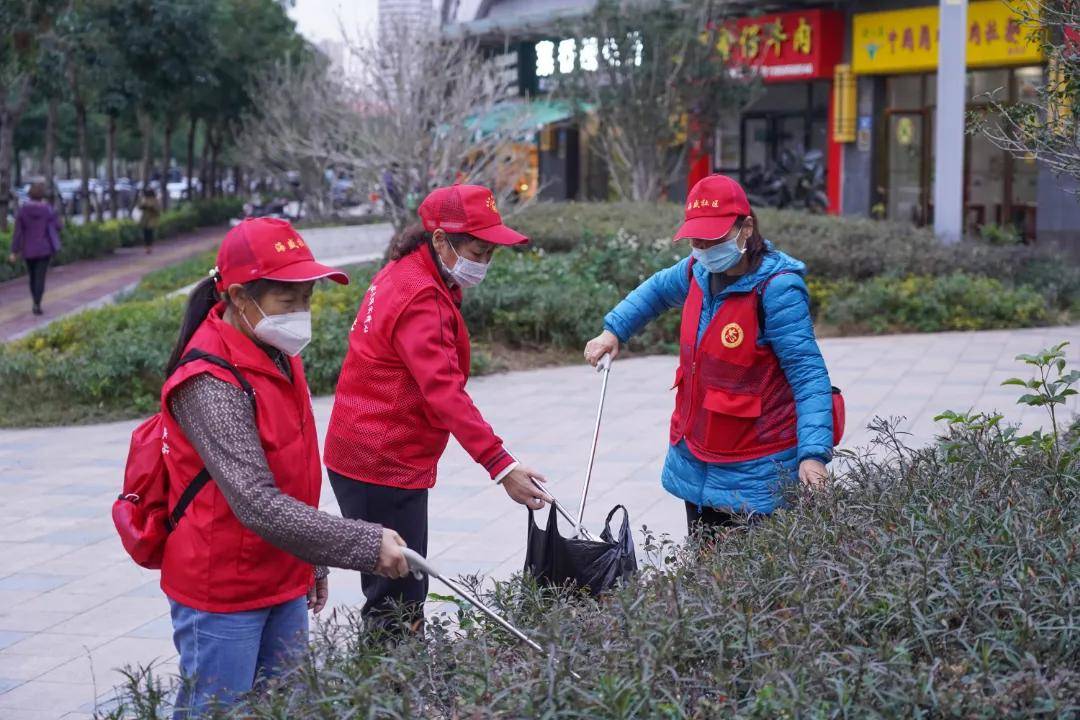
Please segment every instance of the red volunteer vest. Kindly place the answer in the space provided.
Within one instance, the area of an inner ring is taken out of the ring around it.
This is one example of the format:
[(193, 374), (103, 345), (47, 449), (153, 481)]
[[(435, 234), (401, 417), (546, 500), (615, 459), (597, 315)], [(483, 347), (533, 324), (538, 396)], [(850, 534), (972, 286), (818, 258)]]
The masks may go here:
[(691, 271), (689, 292), (683, 308), (680, 337), (680, 361), (675, 382), (677, 388), (676, 407), (671, 419), (670, 442), (674, 445), (684, 438), (690, 450), (698, 458), (706, 462), (729, 463), (756, 459), (794, 447), (797, 443), (796, 428), (797, 419), (793, 392), (771, 347), (758, 345), (758, 305), (766, 281), (750, 292), (729, 295), (723, 302), (697, 344), (697, 336), (704, 294)]
[[(313, 566), (270, 544), (239, 522), (216, 484), (211, 482), (198, 493), (166, 543), (161, 573), (161, 588), (169, 597), (185, 605), (208, 612), (237, 612), (275, 605), (304, 595), (313, 582)], [(240, 370), (256, 392), (256, 425), (277, 487), (284, 493), (313, 507), (318, 507), (322, 476), (317, 437), (309, 392), (300, 358), (290, 358), (292, 382), (285, 377), (263, 350), (241, 332), (222, 320), (223, 304), (215, 308), (193, 336), (186, 349), (198, 348), (227, 360)], [(238, 386), (231, 372), (203, 361), (194, 361), (178, 369), (162, 388), (161, 403), (166, 432), (164, 441), (171, 507), (175, 504), (188, 483), (205, 465), (169, 412), (168, 397), (172, 390), (189, 377), (205, 372)]]
[(374, 484), (411, 489), (427, 489), (435, 485), (437, 464), (448, 443), (450, 432), (430, 409), (415, 378), (399, 356), (393, 344), (396, 319), (418, 293), (432, 287), (449, 299), (453, 312), (454, 342), (459, 366), (467, 379), (470, 366), (470, 341), (465, 321), (457, 307), (460, 302), (460, 292), (452, 293), (442, 280), (428, 248), (422, 248), (388, 264), (376, 275), (363, 298), (350, 335), (349, 348), (338, 381), (332, 415), (326, 437), (324, 461), (328, 468), (344, 476)]

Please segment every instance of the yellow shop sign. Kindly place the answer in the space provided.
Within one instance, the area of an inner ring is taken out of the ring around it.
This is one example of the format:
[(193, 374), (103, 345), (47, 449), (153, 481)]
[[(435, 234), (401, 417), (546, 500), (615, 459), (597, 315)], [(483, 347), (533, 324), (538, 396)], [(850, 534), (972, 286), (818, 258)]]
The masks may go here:
[[(916, 9), (855, 14), (853, 21), (853, 48), (852, 69), (857, 74), (885, 74), (934, 70), (938, 62), (939, 9), (936, 5)], [(1022, 24), (1022, 19), (1000, 0), (969, 2), (967, 16), (967, 66), (974, 67), (1041, 63), (1044, 58), (1040, 44), (1031, 36), (1032, 28)]]

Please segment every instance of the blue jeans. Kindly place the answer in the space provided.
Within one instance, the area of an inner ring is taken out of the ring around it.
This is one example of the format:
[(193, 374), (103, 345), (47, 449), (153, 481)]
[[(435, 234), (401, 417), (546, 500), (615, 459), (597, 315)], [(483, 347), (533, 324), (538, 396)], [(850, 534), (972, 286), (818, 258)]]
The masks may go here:
[(302, 596), (294, 600), (258, 610), (229, 613), (215, 613), (198, 610), (170, 600), (174, 643), (180, 655), (180, 671), (182, 683), (176, 702), (174, 720), (198, 717), (216, 702), (226, 707), (236, 701), (237, 697), (251, 690), (258, 680), (275, 676), (281, 672), (290, 656), (298, 653), (306, 647), (308, 627), (307, 597)]

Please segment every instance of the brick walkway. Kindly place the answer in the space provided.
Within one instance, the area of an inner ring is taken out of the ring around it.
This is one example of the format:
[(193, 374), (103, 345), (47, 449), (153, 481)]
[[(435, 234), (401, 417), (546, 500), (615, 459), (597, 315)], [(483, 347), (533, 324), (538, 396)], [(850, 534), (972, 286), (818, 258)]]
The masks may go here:
[(155, 243), (154, 252), (148, 256), (141, 247), (119, 249), (107, 256), (50, 268), (48, 272), (43, 307), (45, 314), (40, 317), (32, 315), (28, 281), (24, 276), (0, 284), (0, 342), (17, 338), (58, 318), (83, 308), (106, 302), (117, 293), (136, 284), (144, 275), (215, 247), (226, 230), (224, 227), (212, 227)]
[[(11, 720), (65, 717), (85, 719), (120, 680), (117, 666), (160, 660), (167, 671), (175, 667), (167, 602), (158, 588), (156, 572), (141, 570), (127, 559), (115, 537), (108, 513), (121, 479), (132, 422), (70, 428), (0, 431), (0, 717)], [(1012, 358), (1063, 340), (1071, 340), (1070, 362), (1080, 362), (1080, 327), (1010, 331), (824, 340), (822, 345), (834, 383), (845, 389), (849, 413), (848, 448), (867, 442), (866, 422), (876, 415), (907, 415), (903, 428), (913, 433), (912, 443), (926, 443), (934, 434), (933, 415), (941, 409), (997, 408), (1028, 425), (1043, 422), (1038, 414), (1015, 407), (1016, 393), (998, 387), (1005, 377), (1028, 374)], [(685, 522), (681, 503), (665, 494), (658, 482), (672, 400), (669, 388), (676, 361), (672, 356), (620, 360), (614, 368), (586, 523), (597, 530), (606, 511), (617, 502), (628, 505), (633, 526), (681, 537)], [(469, 387), (482, 411), (518, 456), (549, 476), (552, 490), (571, 507), (577, 504), (600, 382), (586, 367), (565, 367), (478, 378)], [(446, 573), (483, 572), (503, 579), (522, 567), (527, 517), (452, 443), (440, 467), (440, 480), (431, 497), (431, 557)], [(338, 570), (331, 575), (331, 603), (350, 606), (361, 602), (359, 574)], [(329, 418), (330, 398), (315, 399), (321, 431)], [(324, 484), (323, 507), (337, 511), (329, 486)]]

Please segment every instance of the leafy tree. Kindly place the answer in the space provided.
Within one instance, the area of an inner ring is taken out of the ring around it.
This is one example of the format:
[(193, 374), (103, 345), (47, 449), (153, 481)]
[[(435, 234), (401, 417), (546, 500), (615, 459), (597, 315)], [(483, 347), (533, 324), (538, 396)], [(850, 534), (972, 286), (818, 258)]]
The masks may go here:
[(692, 129), (706, 134), (708, 123), (724, 111), (733, 112), (748, 100), (756, 83), (749, 73), (733, 73), (719, 43), (718, 27), (724, 3), (713, 0), (600, 0), (593, 12), (563, 28), (563, 36), (569, 39), (559, 47), (559, 65), (572, 64), (574, 71), (558, 75), (555, 93), (571, 100), (580, 111), (594, 113), (598, 121), (599, 153), (609, 168), (612, 184), (621, 199), (655, 200), (684, 173), (689, 144), (686, 137), (697, 122), (706, 126)]
[(39, 66), (39, 55), (42, 41), (53, 33), (53, 21), (60, 4), (59, 0), (20, 0), (16, 2), (0, 2), (0, 230), (7, 230), (10, 201), (11, 173), (15, 128), (30, 102), (33, 85)]

